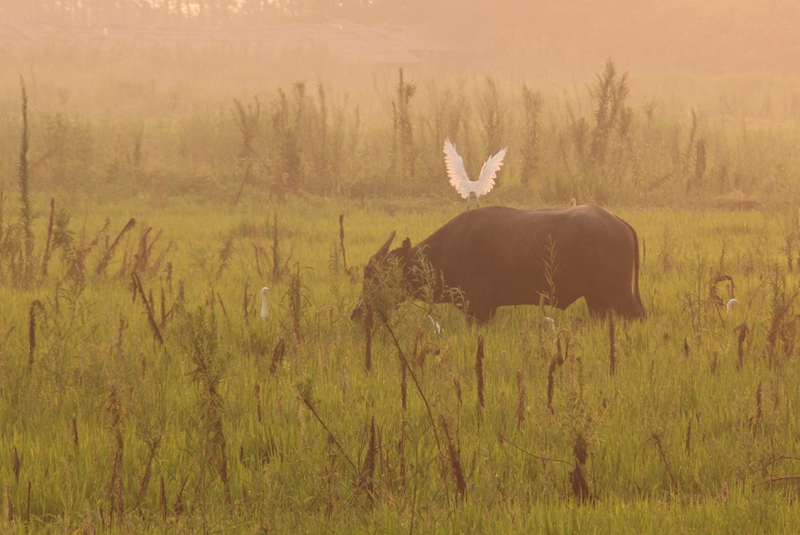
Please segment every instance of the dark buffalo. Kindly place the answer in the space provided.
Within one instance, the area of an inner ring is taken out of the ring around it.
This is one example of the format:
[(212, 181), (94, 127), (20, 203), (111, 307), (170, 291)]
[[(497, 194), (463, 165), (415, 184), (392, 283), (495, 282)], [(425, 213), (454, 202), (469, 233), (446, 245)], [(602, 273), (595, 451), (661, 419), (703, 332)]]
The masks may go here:
[[(446, 288), (460, 288), (469, 316), (480, 322), (487, 322), (501, 306), (545, 303), (563, 310), (581, 297), (585, 298), (592, 315), (604, 316), (610, 309), (623, 318), (634, 319), (645, 315), (638, 288), (639, 260), (638, 238), (634, 229), (625, 221), (596, 205), (582, 205), (565, 209), (523, 210), (501, 207), (488, 207), (468, 211), (454, 218), (414, 248), (407, 237), (401, 247), (388, 252), (395, 232), (372, 258), (364, 269), (365, 289), (378, 274), (380, 264), (395, 258), (403, 268), (403, 280), (409, 293), (418, 296), (421, 285), (418, 266), (424, 254), (437, 277), (433, 297), (436, 302), (453, 302), (453, 293)], [(359, 315), (363, 307), (361, 300), (353, 312), (354, 317)]]

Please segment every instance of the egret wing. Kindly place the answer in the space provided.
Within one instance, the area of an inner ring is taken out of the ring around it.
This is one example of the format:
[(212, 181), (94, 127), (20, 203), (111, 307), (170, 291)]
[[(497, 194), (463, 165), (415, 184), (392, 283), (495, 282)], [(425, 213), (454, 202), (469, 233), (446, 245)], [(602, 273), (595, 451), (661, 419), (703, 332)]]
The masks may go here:
[(470, 181), (464, 167), (463, 161), (461, 157), (457, 152), (455, 147), (448, 138), (445, 141), (444, 145), (445, 161), (448, 175), (450, 179), (450, 183), (463, 198), (467, 198), (473, 189), (473, 182)]
[(483, 165), (478, 181), (474, 183), (473, 190), (477, 198), (490, 192), (494, 186), (495, 182), (496, 174), (502, 166), (504, 157), (508, 148), (504, 148), (491, 158)]

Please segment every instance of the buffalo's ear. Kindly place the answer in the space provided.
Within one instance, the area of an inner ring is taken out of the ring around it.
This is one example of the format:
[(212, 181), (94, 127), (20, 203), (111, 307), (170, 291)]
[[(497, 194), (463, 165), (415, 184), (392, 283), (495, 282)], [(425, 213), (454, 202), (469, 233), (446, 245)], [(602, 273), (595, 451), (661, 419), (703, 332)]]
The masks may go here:
[(409, 238), (407, 236), (403, 241), (400, 247), (396, 249), (391, 253), (393, 257), (404, 259), (406, 258), (412, 246)]

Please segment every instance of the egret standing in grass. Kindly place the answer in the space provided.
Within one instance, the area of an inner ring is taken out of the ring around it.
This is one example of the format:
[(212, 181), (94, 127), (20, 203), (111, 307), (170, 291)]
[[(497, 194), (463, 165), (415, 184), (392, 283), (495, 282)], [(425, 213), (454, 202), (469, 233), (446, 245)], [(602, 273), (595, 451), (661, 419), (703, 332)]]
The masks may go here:
[(491, 191), (495, 183), (496, 174), (502, 166), (507, 147), (501, 150), (484, 164), (477, 181), (471, 181), (465, 170), (462, 158), (457, 152), (455, 147), (448, 138), (444, 143), (445, 162), (450, 183), (462, 197), (466, 199), (469, 207), (469, 197), (471, 193), (475, 195), (477, 205), (479, 206), (479, 197), (485, 195)]
[(261, 291), (262, 303), (261, 313), (260, 315), (262, 319), (266, 319), (269, 313), (268, 309), (267, 300), (266, 296), (268, 291), (271, 290), (267, 287), (263, 287)]

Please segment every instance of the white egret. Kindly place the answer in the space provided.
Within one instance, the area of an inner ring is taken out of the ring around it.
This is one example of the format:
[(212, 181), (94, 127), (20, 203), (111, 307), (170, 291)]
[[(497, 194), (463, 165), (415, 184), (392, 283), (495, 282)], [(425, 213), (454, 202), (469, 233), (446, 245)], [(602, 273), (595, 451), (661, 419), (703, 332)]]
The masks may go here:
[(731, 313), (734, 307), (740, 304), (740, 303), (737, 299), (733, 298), (728, 301), (726, 306), (727, 312), (729, 315)]
[(542, 321), (542, 325), (545, 330), (550, 330), (550, 331), (555, 333), (557, 330), (556, 324), (553, 318), (545, 316)]
[(261, 315), (260, 313), (262, 319), (266, 319), (268, 316), (268, 310), (266, 294), (271, 290), (267, 287), (263, 287), (261, 291), (262, 302)]
[(502, 165), (507, 148), (502, 149), (495, 155), (488, 159), (481, 169), (480, 175), (477, 181), (471, 181), (467, 174), (461, 157), (457, 152), (455, 147), (448, 138), (444, 143), (445, 162), (450, 183), (462, 197), (469, 203), (470, 193), (474, 194), (478, 205), (480, 196), (488, 194), (494, 186), (496, 174)]
[(428, 315), (429, 319), (434, 327), (435, 330), (437, 335), (441, 335), (443, 333), (443, 329), (439, 323), (430, 315)]

